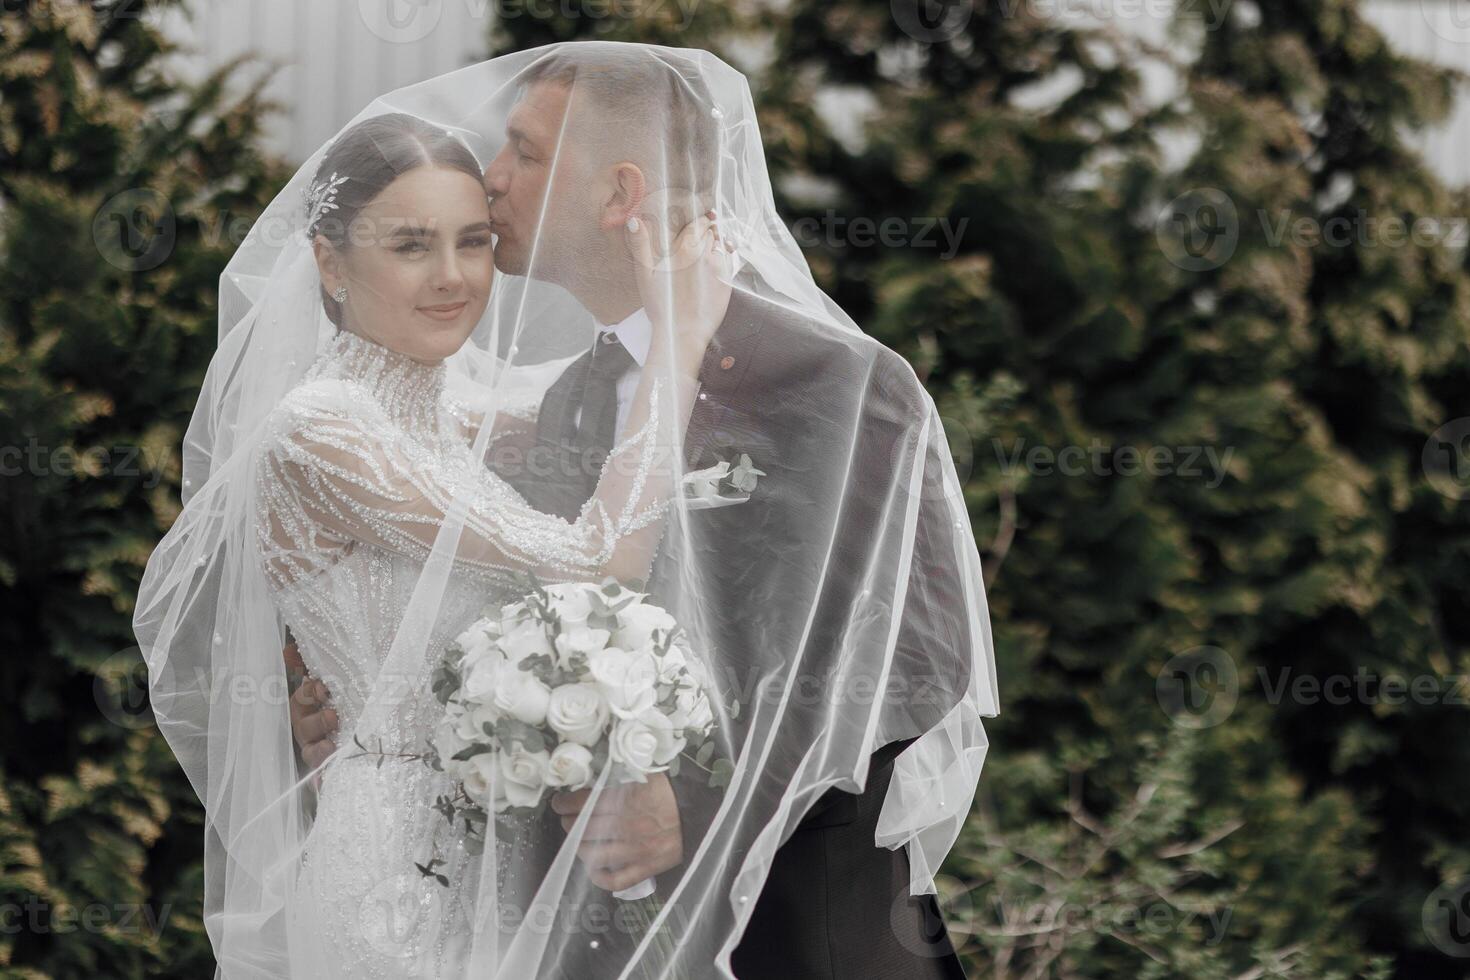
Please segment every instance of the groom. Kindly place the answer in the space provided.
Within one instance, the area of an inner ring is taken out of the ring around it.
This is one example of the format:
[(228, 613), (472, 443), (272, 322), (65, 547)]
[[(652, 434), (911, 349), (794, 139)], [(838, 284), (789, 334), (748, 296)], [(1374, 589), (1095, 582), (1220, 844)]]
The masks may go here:
[[(573, 46), (536, 63), (506, 124), (507, 143), (485, 169), (498, 271), (556, 282), (580, 301), (600, 325), (596, 341), (547, 390), (538, 417), (535, 442), (557, 460), (555, 483), (545, 473), (502, 471), (540, 509), (573, 518), (595, 485), (598, 468), (625, 416), (652, 337), (630, 261), (613, 253), (660, 152), (693, 159), (701, 190), (713, 184), (716, 138), (703, 122), (682, 132), (683, 146), (667, 146), (671, 118), (707, 119), (657, 65), (600, 64), (596, 49)], [(898, 357), (882, 347), (871, 363), (829, 336), (828, 329), (737, 287), (705, 357), (684, 447), (690, 471), (746, 452), (765, 473), (749, 501), (690, 515), (692, 548), (721, 557), (707, 584), (721, 646), (710, 658), (738, 678), (745, 653), (761, 643), (760, 612), (780, 607), (782, 582), (770, 549), (799, 536), (813, 504), (809, 494), (785, 488), (802, 486), (802, 465), (830, 435), (809, 420), (843, 416), (843, 406), (863, 406), (854, 459), (883, 467), (897, 433), (927, 409), (913, 374)], [(732, 962), (736, 977), (800, 980), (837, 977), (964, 978), (933, 896), (909, 897), (907, 849), (887, 850), (873, 842), (894, 759), (913, 739), (884, 744), (873, 754), (862, 794), (831, 788), (812, 805), (776, 854)], [(617, 868), (597, 867), (589, 843), (578, 852), (593, 883), (610, 892), (654, 876), (663, 898), (699, 845), (721, 800), (687, 765), (673, 779), (663, 774), (600, 796), (596, 815), (620, 819), (628, 862)], [(899, 632), (900, 649), (950, 644), (956, 667), (934, 717), (959, 698), (968, 680), (961, 665), (970, 640), (936, 609), (910, 605)], [(332, 752), (335, 720), (320, 682), (310, 682), (294, 698), (291, 719), (307, 765), (317, 766)], [(561, 133), (592, 133), (591, 123), (616, 106), (626, 120), (629, 99), (644, 99), (650, 160), (617, 144), (572, 138), (557, 142)], [(842, 579), (842, 528), (855, 536), (883, 501), (849, 498), (831, 559), (837, 591), (860, 587)], [(964, 607), (958, 569), (930, 551), (919, 533), (913, 563)], [(555, 795), (547, 819), (567, 830), (587, 801), (586, 790)], [(647, 587), (656, 596), (673, 574), (674, 558), (663, 554)], [(567, 975), (578, 980), (597, 975), (590, 959)]]

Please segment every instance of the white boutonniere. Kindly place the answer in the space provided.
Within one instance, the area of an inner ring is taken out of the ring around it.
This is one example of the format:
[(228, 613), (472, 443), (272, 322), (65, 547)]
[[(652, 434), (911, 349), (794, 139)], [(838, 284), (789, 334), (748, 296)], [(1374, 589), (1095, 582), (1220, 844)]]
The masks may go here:
[(744, 502), (756, 489), (759, 477), (767, 474), (756, 468), (748, 454), (742, 453), (734, 461), (722, 460), (714, 466), (688, 473), (683, 479), (684, 495), (691, 509), (724, 506)]

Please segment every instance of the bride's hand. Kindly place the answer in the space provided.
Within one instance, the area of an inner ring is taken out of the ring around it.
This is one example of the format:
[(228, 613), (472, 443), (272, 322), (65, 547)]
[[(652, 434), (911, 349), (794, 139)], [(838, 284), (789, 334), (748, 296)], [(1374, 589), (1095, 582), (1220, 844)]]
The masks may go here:
[(626, 232), (634, 257), (640, 297), (655, 327), (654, 345), (673, 341), (679, 353), (699, 359), (724, 318), (732, 290), (732, 259), (720, 240), (713, 210), (686, 224), (663, 255), (654, 243), (655, 232), (643, 218)]

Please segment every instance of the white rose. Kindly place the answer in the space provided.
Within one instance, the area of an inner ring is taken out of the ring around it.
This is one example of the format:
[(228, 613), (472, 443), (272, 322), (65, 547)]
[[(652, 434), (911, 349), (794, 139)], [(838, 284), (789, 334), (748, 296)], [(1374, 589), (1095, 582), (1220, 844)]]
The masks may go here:
[(710, 700), (704, 692), (700, 691), (692, 695), (693, 700), (687, 711), (684, 727), (703, 732), (708, 730), (713, 724), (714, 719)]
[(669, 715), (670, 720), (674, 727), (681, 729), (691, 727), (689, 721), (695, 702), (701, 696), (696, 689), (685, 687), (676, 690), (674, 700), (674, 706)]
[(529, 618), (529, 609), (523, 600), (503, 605), (500, 611), (500, 633), (508, 633), (521, 623)]
[(612, 641), (625, 650), (635, 651), (652, 647), (654, 630), (669, 632), (676, 628), (677, 622), (666, 611), (656, 606), (636, 602), (618, 613), (618, 628)]
[(674, 728), (680, 730), (691, 729), (702, 732), (708, 730), (713, 724), (712, 707), (706, 692), (702, 688), (684, 687), (676, 691), (674, 708), (669, 714), (670, 721)]
[(592, 610), (592, 601), (589, 594), (592, 587), (584, 584), (564, 584), (547, 586), (549, 607), (559, 616), (564, 626), (584, 625)]
[(551, 642), (543, 625), (534, 621), (528, 621), (515, 627), (499, 638), (498, 645), (508, 661), (516, 665), (528, 657), (535, 655), (552, 656), (554, 652)]
[(551, 752), (547, 768), (546, 781), (547, 786), (570, 789), (582, 788), (591, 782), (593, 757), (591, 751), (584, 745), (571, 742), (562, 742)]
[(670, 719), (654, 707), (642, 713), (637, 720), (643, 724), (655, 737), (655, 747), (652, 754), (652, 761), (659, 766), (664, 766), (683, 750), (686, 740), (680, 731), (676, 730)]
[(688, 676), (692, 680), (701, 688), (707, 690), (711, 687), (709, 670), (703, 661), (684, 650), (685, 661), (684, 668)]
[(606, 683), (614, 683), (621, 679), (625, 661), (631, 656), (619, 647), (609, 646), (589, 655), (587, 659), (587, 669), (584, 675), (584, 680), (589, 680), (600, 686)]
[(461, 711), (451, 716), (451, 720), (456, 737), (464, 744), (471, 742), (479, 735), (473, 713), (469, 711)]
[(492, 728), (500, 716), (493, 704), (474, 704), (469, 710), (457, 716), (455, 720), (455, 733), (467, 743), (481, 741), (485, 741), (488, 737), (484, 730), (484, 725), (489, 724)]
[(633, 718), (656, 703), (657, 666), (651, 654), (645, 653), (634, 654), (617, 648), (609, 648), (589, 656), (589, 675), (607, 700), (610, 710), (620, 718)]
[(642, 720), (632, 719), (619, 722), (609, 736), (609, 757), (624, 767), (633, 778), (640, 782), (645, 782), (647, 774), (655, 770), (654, 756), (661, 743), (660, 738)]
[(678, 646), (671, 646), (659, 660), (658, 668), (660, 681), (671, 683), (675, 681), (686, 672), (688, 662), (684, 650)]
[(493, 692), (498, 685), (500, 674), (505, 666), (505, 661), (497, 649), (493, 656), (486, 656), (474, 662), (462, 676), (459, 697), (468, 703), (481, 702)]
[(575, 654), (589, 655), (606, 647), (611, 634), (606, 630), (588, 628), (584, 626), (575, 626), (559, 635), (556, 639), (555, 644), (564, 665), (569, 657)]
[(528, 672), (515, 669), (508, 669), (502, 672), (499, 684), (490, 698), (490, 704), (500, 713), (531, 725), (541, 725), (545, 720), (551, 692), (544, 684)]
[(609, 717), (609, 706), (603, 694), (595, 685), (582, 683), (560, 685), (551, 692), (546, 713), (546, 722), (564, 739), (587, 746), (595, 745), (602, 735)]
[(522, 743), (517, 743), (513, 751), (496, 753), (500, 760), (500, 772), (505, 798), (509, 806), (526, 807), (533, 806), (538, 802), (544, 789), (549, 755), (546, 751), (527, 752)]
[(455, 720), (446, 716), (436, 728), (431, 740), (433, 746), (447, 773), (452, 767), (460, 764), (451, 762), (451, 757), (469, 745), (468, 741), (460, 735)]
[(496, 765), (496, 752), (481, 752), (462, 763), (460, 778), (466, 793), (471, 799), (482, 804), (489, 804), (489, 787), (490, 779)]
[(465, 682), (476, 670), (504, 659), (503, 655), (498, 647), (492, 645), (476, 649), (472, 652), (466, 652), (457, 665), (460, 681), (459, 691), (463, 691)]
[(469, 664), (483, 657), (494, 650), (499, 631), (497, 624), (493, 633), (487, 627), (491, 624), (482, 620), (475, 623), (455, 638), (455, 642), (464, 652), (462, 663)]

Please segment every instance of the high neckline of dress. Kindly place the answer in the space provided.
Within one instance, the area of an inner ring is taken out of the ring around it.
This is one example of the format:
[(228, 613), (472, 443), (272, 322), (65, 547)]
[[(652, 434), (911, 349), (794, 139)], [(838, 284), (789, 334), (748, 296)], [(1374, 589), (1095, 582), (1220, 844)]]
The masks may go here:
[(327, 350), (341, 364), (344, 376), (363, 384), (377, 399), (392, 418), (406, 426), (433, 425), (445, 387), (447, 369), (444, 362), (425, 363), (346, 329), (338, 330)]

